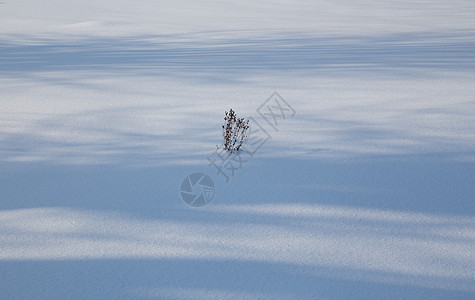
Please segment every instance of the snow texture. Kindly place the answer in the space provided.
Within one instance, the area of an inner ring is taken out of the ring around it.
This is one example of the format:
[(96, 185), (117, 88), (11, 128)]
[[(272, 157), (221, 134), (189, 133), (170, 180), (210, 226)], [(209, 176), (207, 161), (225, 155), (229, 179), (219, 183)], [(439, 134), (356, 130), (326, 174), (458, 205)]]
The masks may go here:
[[(254, 1), (111, 1), (4, 0), (0, 4), (0, 299), (289, 299), (346, 298), (473, 299), (475, 295), (475, 22), (474, 1)], [(231, 109), (266, 131), (268, 139), (226, 179), (208, 162), (220, 141), (224, 111)], [(188, 207), (178, 194), (182, 180), (195, 171), (207, 173), (217, 188), (212, 202), (201, 208)], [(258, 109), (276, 90), (295, 113), (267, 123)]]

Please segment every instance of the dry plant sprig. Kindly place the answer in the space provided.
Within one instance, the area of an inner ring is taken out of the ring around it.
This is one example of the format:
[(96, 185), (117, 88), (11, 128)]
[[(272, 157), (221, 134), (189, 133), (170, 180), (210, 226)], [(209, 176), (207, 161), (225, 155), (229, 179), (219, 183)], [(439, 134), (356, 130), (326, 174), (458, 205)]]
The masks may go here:
[(246, 132), (249, 128), (249, 120), (244, 121), (244, 118), (237, 118), (236, 114), (231, 108), (229, 112), (225, 111), (225, 122), (223, 126), (222, 124), (224, 143), (224, 149), (232, 153), (235, 151), (239, 151), (242, 145), (247, 137)]

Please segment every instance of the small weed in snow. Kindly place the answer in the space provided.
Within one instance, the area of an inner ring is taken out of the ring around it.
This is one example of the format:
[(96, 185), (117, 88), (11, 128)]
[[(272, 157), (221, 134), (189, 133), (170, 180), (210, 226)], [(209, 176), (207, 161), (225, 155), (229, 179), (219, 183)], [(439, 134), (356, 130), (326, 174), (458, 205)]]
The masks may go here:
[(224, 149), (232, 153), (239, 150), (247, 137), (246, 133), (249, 128), (249, 120), (245, 120), (244, 118), (238, 118), (235, 112), (231, 108), (229, 112), (225, 111), (225, 122), (223, 126), (222, 124), (224, 143)]

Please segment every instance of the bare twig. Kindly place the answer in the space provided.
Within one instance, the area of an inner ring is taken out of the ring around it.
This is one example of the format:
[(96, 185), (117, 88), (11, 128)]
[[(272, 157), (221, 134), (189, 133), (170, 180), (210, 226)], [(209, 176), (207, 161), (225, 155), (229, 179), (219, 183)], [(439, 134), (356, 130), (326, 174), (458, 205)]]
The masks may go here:
[(224, 149), (232, 153), (235, 151), (239, 151), (242, 145), (247, 137), (246, 132), (249, 128), (249, 120), (244, 121), (244, 118), (237, 118), (236, 114), (231, 108), (230, 111), (225, 113), (225, 122), (223, 126), (222, 124), (224, 143)]

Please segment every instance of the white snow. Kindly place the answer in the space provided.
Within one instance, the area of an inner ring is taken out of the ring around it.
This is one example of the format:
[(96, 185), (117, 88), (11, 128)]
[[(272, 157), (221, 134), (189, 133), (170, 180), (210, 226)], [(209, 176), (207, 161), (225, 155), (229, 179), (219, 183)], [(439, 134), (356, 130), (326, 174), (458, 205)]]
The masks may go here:
[[(0, 214), (4, 244), (0, 260), (49, 260), (140, 259), (174, 259), (216, 261), (252, 261), (312, 267), (315, 275), (357, 280), (364, 280), (426, 287), (473, 291), (473, 245), (475, 221), (468, 217), (441, 217), (432, 215), (317, 205), (299, 205), (291, 204), (269, 205), (214, 205), (208, 211), (207, 223), (187, 220), (145, 220), (102, 212), (83, 211), (61, 208), (40, 208), (8, 211)], [(239, 215), (240, 226), (221, 220), (217, 221), (216, 215)], [(337, 270), (329, 271), (320, 274), (319, 267), (348, 269), (348, 274), (342, 276)], [(245, 221), (249, 219), (260, 219), (270, 217), (258, 223)], [(374, 275), (381, 271), (388, 275)], [(437, 259), (426, 261), (429, 256)]]
[[(475, 3), (471, 1), (211, 1), (113, 1), (5, 0), (0, 3), (0, 294), (9, 299), (103, 299), (134, 298), (195, 299), (436, 298), (473, 298), (475, 293), (475, 203), (475, 117)], [(220, 127), (225, 110), (231, 108), (244, 117), (255, 117), (272, 137), (227, 183), (207, 164), (221, 138)], [(182, 179), (193, 171), (209, 173), (217, 187), (213, 202), (200, 209), (187, 207), (178, 193)], [(297, 115), (279, 121), (278, 132), (267, 125), (255, 110), (276, 90), (295, 110)]]

